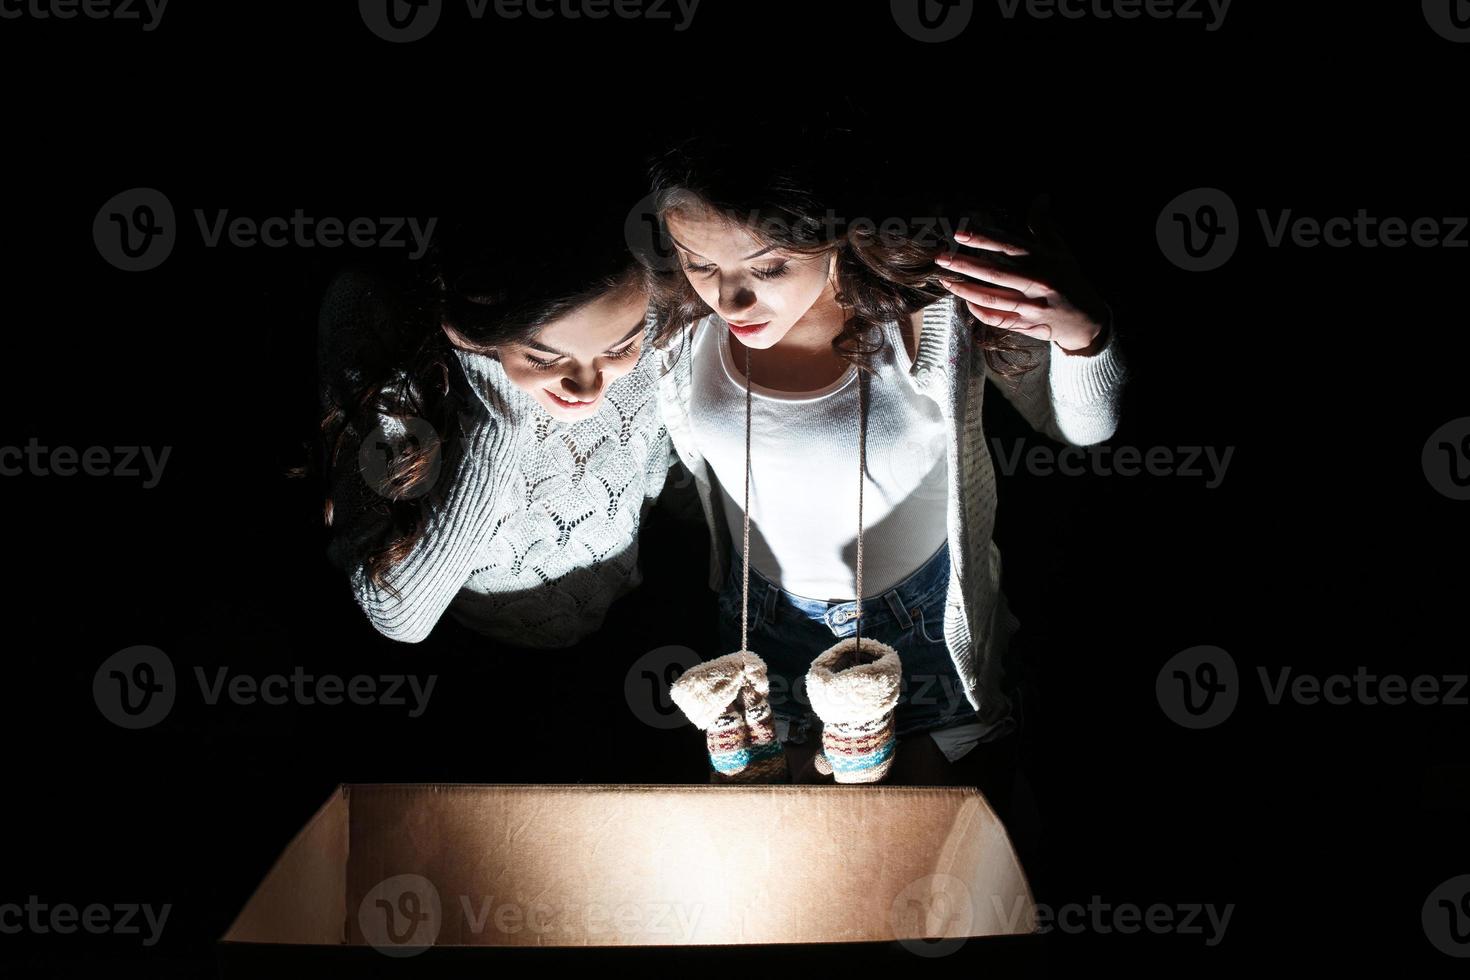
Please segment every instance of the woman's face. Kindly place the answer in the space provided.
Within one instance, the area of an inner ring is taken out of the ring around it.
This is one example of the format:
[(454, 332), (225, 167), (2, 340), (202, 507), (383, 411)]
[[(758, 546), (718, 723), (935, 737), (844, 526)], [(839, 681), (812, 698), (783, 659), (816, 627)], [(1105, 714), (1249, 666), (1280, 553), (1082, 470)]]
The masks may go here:
[(596, 413), (609, 386), (635, 366), (640, 356), (648, 296), (644, 288), (632, 286), (604, 295), (577, 308), (541, 328), (531, 340), (498, 346), (499, 358), (510, 381), (537, 401), (554, 418), (572, 423)]
[(764, 245), (743, 226), (713, 212), (684, 209), (666, 214), (666, 223), (689, 282), (707, 305), (730, 324), (731, 330), (742, 343), (754, 349), (766, 349), (776, 345), (832, 286), (830, 279), (831, 251), (812, 256), (789, 253)]

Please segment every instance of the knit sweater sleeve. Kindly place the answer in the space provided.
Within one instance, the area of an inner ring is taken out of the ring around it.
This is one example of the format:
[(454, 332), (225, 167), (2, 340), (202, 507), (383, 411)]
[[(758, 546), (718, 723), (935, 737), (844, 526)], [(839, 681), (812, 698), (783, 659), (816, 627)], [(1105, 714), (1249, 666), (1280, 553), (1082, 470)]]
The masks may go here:
[(497, 504), (504, 499), (515, 470), (508, 428), (489, 419), (481, 419), (470, 429), (457, 460), (440, 474), (423, 532), (406, 556), (388, 570), (384, 587), (371, 582), (361, 561), (351, 564), (348, 575), (355, 599), (376, 629), (390, 638), (410, 643), (425, 640), (472, 573), (476, 562), (496, 530)]
[[(382, 414), (367, 438), (380, 445), (359, 456), (363, 435), (348, 429), (333, 475), (334, 533), (328, 549), (329, 558), (347, 573), (355, 599), (375, 628), (392, 639), (408, 642), (424, 641), (471, 574), (476, 560), (494, 533), (497, 504), (503, 501), (516, 472), (513, 428), (493, 416), (479, 399), (469, 397), (457, 422), (459, 429), (451, 440), (423, 428), (424, 422)], [(439, 475), (426, 495), (429, 502), (422, 532), (407, 555), (386, 572), (386, 587), (371, 582), (364, 561), (370, 550), (385, 543), (389, 533), (387, 517), (371, 481), (373, 452), (391, 448), (408, 436), (440, 438)], [(336, 317), (324, 324), (321, 351), (324, 371), (352, 371), (341, 355), (364, 341), (364, 317), (342, 310), (342, 296), (336, 296)], [(336, 284), (338, 290), (362, 284)]]
[(1109, 307), (1105, 343), (1095, 354), (1084, 356), (1069, 353), (1053, 342), (1017, 335), (1013, 338), (1030, 353), (1035, 366), (1015, 381), (993, 373), (987, 360), (980, 356), (987, 377), (1035, 430), (1067, 444), (1082, 446), (1103, 442), (1117, 431), (1121, 390), (1128, 374)]

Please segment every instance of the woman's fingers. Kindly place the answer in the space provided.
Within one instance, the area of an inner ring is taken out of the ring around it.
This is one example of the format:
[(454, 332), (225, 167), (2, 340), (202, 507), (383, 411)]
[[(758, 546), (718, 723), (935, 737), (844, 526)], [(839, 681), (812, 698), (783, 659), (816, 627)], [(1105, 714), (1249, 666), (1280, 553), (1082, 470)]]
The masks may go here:
[(1013, 313), (984, 306), (967, 300), (966, 307), (982, 322), (1008, 331), (1049, 340), (1053, 331), (1048, 323), (1035, 323)]
[(985, 280), (998, 285), (1012, 288), (1028, 296), (1045, 294), (1051, 291), (1049, 285), (1033, 277), (1005, 267), (995, 260), (979, 255), (959, 253), (951, 256), (939, 255), (934, 260), (939, 266), (972, 278)]
[(999, 237), (998, 233), (983, 233), (967, 230), (956, 230), (953, 236), (957, 241), (968, 246), (1000, 252), (1009, 255), (1025, 255), (1030, 254), (1030, 250), (1017, 240), (1009, 240)]
[(998, 310), (1012, 312), (1028, 317), (1036, 317), (1048, 308), (1045, 304), (1037, 302), (1014, 290), (1003, 290), (980, 283), (959, 279), (942, 279), (942, 284), (953, 293), (964, 299)]

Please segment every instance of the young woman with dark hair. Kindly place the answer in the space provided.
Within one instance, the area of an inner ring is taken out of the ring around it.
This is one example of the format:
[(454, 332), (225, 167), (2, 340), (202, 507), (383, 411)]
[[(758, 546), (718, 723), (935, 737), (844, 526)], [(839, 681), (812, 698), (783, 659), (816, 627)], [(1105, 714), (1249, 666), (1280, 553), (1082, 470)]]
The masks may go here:
[[(980, 422), (984, 382), (988, 377), (1038, 431), (1075, 446), (1099, 442), (1113, 434), (1124, 370), (1106, 306), (1083, 281), (1057, 240), (974, 233), (950, 245), (884, 219), (906, 213), (883, 204), (882, 146), (861, 144), (847, 131), (815, 128), (799, 135), (758, 133), (760, 145), (800, 145), (799, 159), (752, 151), (753, 134), (695, 137), (669, 151), (652, 167), (653, 198), (679, 266), (676, 294), (662, 315), (671, 346), (659, 397), (675, 449), (695, 479), (711, 535), (710, 585), (720, 593), (724, 656), (691, 673), (681, 695), (705, 721), (746, 673), (745, 697), (774, 716), (776, 736), (790, 751), (799, 781), (836, 769), (839, 781), (972, 782), (964, 766), (1012, 745), (1019, 721), (1001, 671), (1007, 643), (1019, 624), (1006, 605), (995, 543), (995, 477)], [(749, 733), (710, 735), (711, 762), (752, 779), (775, 770), (754, 764), (762, 723), (752, 720)], [(888, 728), (835, 704), (838, 674), (861, 679)], [(842, 647), (860, 628), (863, 640), (898, 654), (895, 659)]]
[(617, 199), (571, 199), (564, 192), (546, 204), (575, 224), (576, 236), (526, 233), (507, 209), (478, 222), (463, 221), (440, 236), (409, 287), (398, 291), (356, 272), (334, 281), (321, 308), (324, 427), (333, 479), (325, 517), (334, 530), (329, 554), (349, 576), (356, 600), (373, 625), (387, 637), (411, 643), (425, 639), (446, 611), (472, 632), (516, 648), (566, 648), (598, 631), (612, 603), (641, 583), (637, 543), (642, 518), (665, 484), (671, 452), (655, 399), (656, 362), (651, 352), (657, 324), (649, 314), (649, 274), (628, 251)]

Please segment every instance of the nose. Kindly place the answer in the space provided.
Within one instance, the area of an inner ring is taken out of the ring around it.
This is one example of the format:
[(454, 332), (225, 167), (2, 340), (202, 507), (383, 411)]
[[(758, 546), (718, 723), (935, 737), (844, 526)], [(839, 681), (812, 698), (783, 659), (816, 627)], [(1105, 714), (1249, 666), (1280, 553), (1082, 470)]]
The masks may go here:
[(572, 374), (564, 375), (561, 380), (561, 387), (572, 397), (583, 400), (590, 400), (596, 397), (601, 390), (603, 382), (601, 369), (591, 364), (578, 365)]
[(746, 280), (732, 281), (728, 283), (722, 280), (719, 295), (719, 304), (721, 316), (726, 319), (739, 319), (742, 312), (753, 307), (757, 296)]

